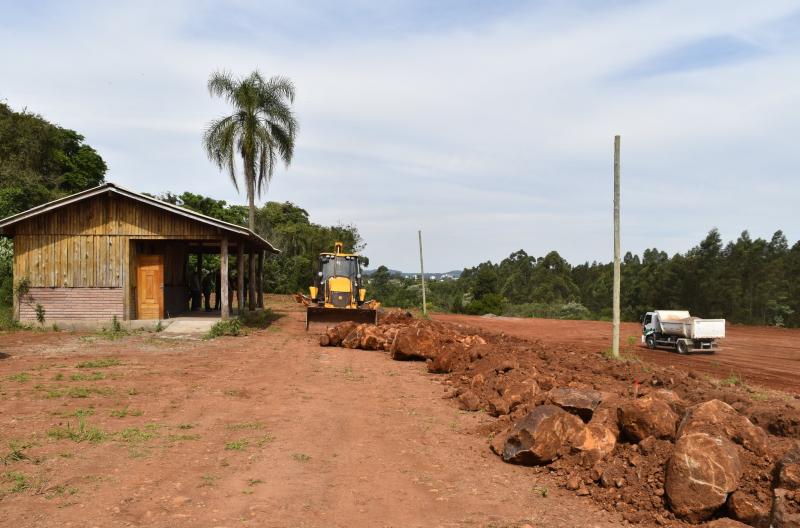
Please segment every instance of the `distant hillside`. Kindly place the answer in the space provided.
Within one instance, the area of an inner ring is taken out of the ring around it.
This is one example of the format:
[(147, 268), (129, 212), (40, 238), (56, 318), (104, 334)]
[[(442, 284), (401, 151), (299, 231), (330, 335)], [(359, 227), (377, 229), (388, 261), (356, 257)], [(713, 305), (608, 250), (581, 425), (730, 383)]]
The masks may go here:
[[(455, 270), (442, 273), (434, 272), (432, 273), (426, 272), (425, 277), (429, 279), (435, 278), (438, 279), (445, 275), (455, 279), (459, 278), (462, 272), (461, 270)], [(389, 273), (393, 276), (400, 276), (404, 278), (409, 278), (419, 276), (419, 273), (409, 273), (397, 270), (389, 269)], [(371, 270), (364, 270), (364, 275), (369, 276), (375, 272), (375, 268)]]

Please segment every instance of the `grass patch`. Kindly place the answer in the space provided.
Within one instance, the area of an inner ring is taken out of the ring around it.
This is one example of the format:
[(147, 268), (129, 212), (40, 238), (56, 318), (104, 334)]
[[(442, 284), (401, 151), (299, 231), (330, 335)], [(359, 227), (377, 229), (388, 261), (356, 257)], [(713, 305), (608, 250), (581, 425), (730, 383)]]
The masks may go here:
[(13, 471), (11, 472), (6, 472), (2, 474), (2, 481), (6, 484), (11, 484), (11, 487), (4, 491), (8, 493), (19, 493), (26, 490), (31, 486), (26, 476), (20, 472)]
[(225, 336), (239, 336), (242, 332), (242, 324), (239, 318), (233, 318), (226, 320), (222, 320), (214, 324), (206, 335), (206, 339), (212, 339)]
[(215, 486), (220, 477), (213, 475), (203, 475), (201, 478), (201, 484), (197, 487), (211, 487)]
[(245, 449), (249, 445), (249, 441), (245, 439), (241, 439), (239, 440), (232, 441), (225, 444), (225, 450), (240, 451)]
[(744, 386), (744, 380), (739, 375), (731, 372), (728, 376), (720, 381), (719, 385), (724, 387), (733, 386)]
[(310, 460), (311, 458), (312, 457), (304, 453), (294, 453), (293, 452), (292, 457), (295, 461), (302, 462), (306, 462)]
[(168, 441), (172, 442), (189, 441), (198, 440), (202, 437), (198, 434), (170, 434), (168, 437)]
[(79, 363), (75, 366), (78, 368), (83, 368), (81, 369), (89, 368), (93, 369), (98, 368), (105, 368), (114, 366), (118, 366), (122, 364), (120, 360), (115, 358), (103, 358), (105, 359), (92, 360)]
[(97, 371), (90, 374), (84, 373), (80, 373), (71, 375), (70, 378), (73, 381), (97, 381), (105, 379), (105, 374), (101, 372)]
[(119, 409), (111, 410), (110, 415), (111, 417), (120, 418), (124, 418), (128, 416), (141, 416), (143, 413), (143, 411), (136, 409), (131, 409), (127, 406), (123, 407), (125, 408)]
[(118, 434), (121, 441), (129, 443), (138, 443), (145, 442), (153, 438), (156, 434), (152, 430), (142, 429), (134, 427), (130, 427), (122, 430)]
[(257, 442), (258, 446), (262, 447), (274, 441), (275, 437), (272, 433), (266, 433), (260, 437)]
[(247, 481), (247, 485), (251, 487), (256, 485), (264, 483), (264, 481), (260, 479), (248, 479)]
[(178, 429), (185, 430), (193, 429), (195, 427), (193, 424), (189, 424), (187, 423), (185, 424), (180, 424), (178, 425)]
[(29, 376), (31, 375), (26, 372), (23, 372), (19, 373), (8, 376), (8, 380), (22, 383), (30, 381), (31, 377)]
[(225, 427), (230, 430), (257, 430), (262, 428), (263, 424), (260, 422), (248, 422), (246, 423), (239, 423), (229, 424)]
[(15, 441), (8, 441), (9, 453), (4, 456), (0, 456), (0, 460), (4, 465), (8, 465), (11, 463), (24, 460), (30, 460), (30, 457), (23, 451), (33, 446), (33, 443), (19, 443)]
[(83, 442), (98, 443), (107, 439), (108, 434), (96, 427), (92, 426), (86, 424), (84, 417), (78, 417), (78, 426), (76, 430), (69, 422), (66, 427), (57, 426), (51, 429), (47, 432), (47, 436), (58, 440), (63, 439), (68, 439), (77, 442)]

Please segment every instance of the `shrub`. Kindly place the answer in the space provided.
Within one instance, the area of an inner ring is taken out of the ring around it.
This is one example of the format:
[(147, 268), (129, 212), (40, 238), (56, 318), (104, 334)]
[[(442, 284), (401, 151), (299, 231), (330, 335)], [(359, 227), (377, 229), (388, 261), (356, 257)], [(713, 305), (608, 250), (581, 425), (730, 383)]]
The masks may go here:
[(242, 324), (239, 318), (231, 318), (233, 319), (223, 320), (218, 322), (213, 325), (209, 331), (206, 337), (211, 339), (223, 336), (240, 336)]

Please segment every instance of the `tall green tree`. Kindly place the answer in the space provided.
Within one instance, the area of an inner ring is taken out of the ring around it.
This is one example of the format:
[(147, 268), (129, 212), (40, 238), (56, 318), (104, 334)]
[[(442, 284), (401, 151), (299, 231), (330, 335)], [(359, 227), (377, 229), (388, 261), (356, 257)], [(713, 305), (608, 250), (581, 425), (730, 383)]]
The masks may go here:
[(236, 78), (227, 72), (214, 72), (207, 83), (210, 95), (224, 98), (233, 108), (233, 113), (210, 122), (205, 132), (203, 143), (209, 157), (220, 169), (227, 171), (235, 188), (239, 190), (235, 160), (237, 156), (241, 157), (244, 184), (246, 189), (249, 210), (248, 227), (255, 230), (255, 197), (260, 195), (273, 177), (276, 162), (280, 157), (288, 168), (293, 156), (298, 125), (291, 107), (295, 96), (295, 87), (287, 77), (274, 76), (266, 81), (257, 70), (246, 77)]

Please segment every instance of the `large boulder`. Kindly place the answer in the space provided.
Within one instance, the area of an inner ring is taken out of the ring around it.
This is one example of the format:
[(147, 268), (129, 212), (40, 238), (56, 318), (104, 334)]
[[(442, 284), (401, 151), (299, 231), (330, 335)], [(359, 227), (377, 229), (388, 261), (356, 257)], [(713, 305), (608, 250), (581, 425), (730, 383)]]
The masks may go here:
[(721, 436), (741, 445), (755, 454), (762, 455), (767, 451), (767, 434), (762, 428), (752, 424), (749, 419), (737, 412), (733, 407), (722, 401), (715, 399), (692, 406), (688, 409), (678, 428), (677, 436), (694, 433), (703, 432), (713, 436)]
[(667, 464), (665, 483), (665, 491), (672, 510), (678, 517), (691, 522), (697, 522), (709, 519), (726, 501), (729, 494), (737, 489), (742, 473), (742, 466), (735, 445), (725, 438), (714, 437), (704, 433), (694, 433), (681, 436), (676, 443), (674, 451)]
[(435, 359), (439, 352), (440, 345), (437, 332), (426, 326), (416, 324), (399, 329), (392, 343), (389, 351), (392, 359), (397, 360), (418, 360)]
[(649, 436), (653, 436), (660, 439), (674, 439), (678, 417), (667, 403), (660, 399), (648, 395), (638, 399), (621, 404), (618, 409), (618, 419), (621, 430), (632, 441), (638, 442)]
[(383, 350), (387, 340), (381, 328), (375, 325), (364, 325), (361, 331), (361, 338), (359, 344), (359, 348), (366, 350)]
[(584, 428), (583, 422), (578, 418), (553, 405), (543, 405), (535, 408), (518, 422), (507, 436), (503, 450), (503, 459), (507, 462), (525, 465), (536, 465), (547, 464), (563, 454), (568, 453), (575, 442), (578, 435)]
[(600, 404), (602, 400), (602, 394), (598, 391), (590, 389), (581, 389), (569, 387), (561, 387), (550, 390), (548, 396), (550, 403), (556, 405), (569, 412), (578, 416), (585, 422), (591, 420), (594, 411)]

